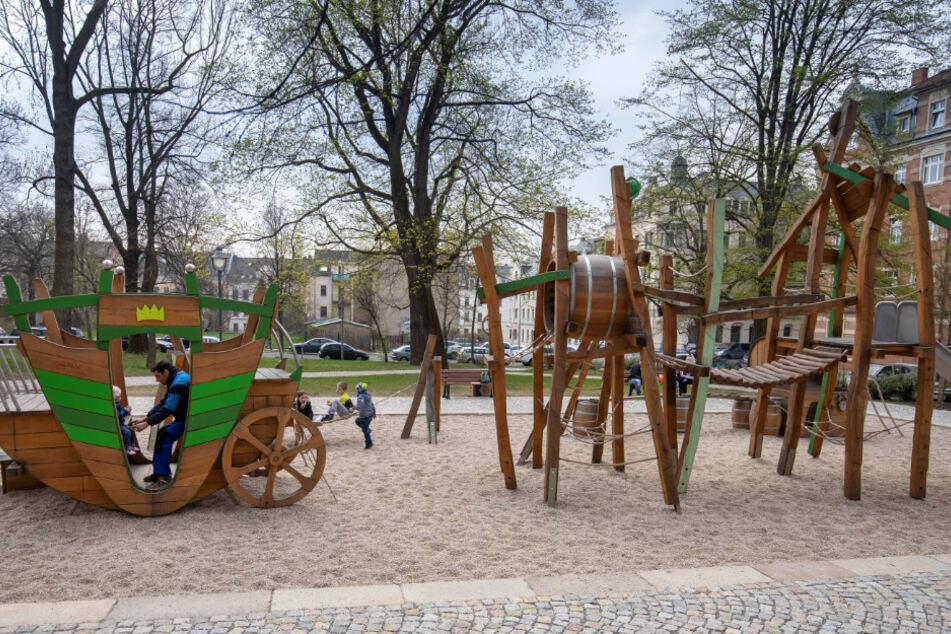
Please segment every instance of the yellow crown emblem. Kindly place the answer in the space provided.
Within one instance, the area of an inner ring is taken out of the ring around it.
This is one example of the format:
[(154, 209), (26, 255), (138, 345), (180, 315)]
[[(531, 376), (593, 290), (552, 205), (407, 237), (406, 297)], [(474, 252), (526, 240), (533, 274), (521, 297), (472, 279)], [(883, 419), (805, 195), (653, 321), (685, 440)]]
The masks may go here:
[(136, 307), (136, 315), (137, 321), (164, 321), (164, 307), (158, 307), (154, 304), (150, 307), (146, 305), (141, 307)]

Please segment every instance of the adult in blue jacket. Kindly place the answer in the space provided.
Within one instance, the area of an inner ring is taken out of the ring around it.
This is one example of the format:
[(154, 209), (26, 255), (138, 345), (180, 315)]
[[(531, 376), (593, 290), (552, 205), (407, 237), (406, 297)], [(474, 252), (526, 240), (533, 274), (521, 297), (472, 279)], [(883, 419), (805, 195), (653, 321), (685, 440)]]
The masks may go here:
[(187, 412), (190, 384), (190, 377), (186, 372), (176, 369), (169, 361), (160, 361), (151, 368), (157, 382), (166, 386), (166, 394), (149, 412), (144, 418), (139, 419), (133, 428), (137, 431), (142, 431), (148, 426), (157, 425), (172, 415), (173, 421), (160, 429), (156, 441), (156, 447), (153, 459), (153, 473), (145, 478), (150, 490), (163, 489), (171, 480), (170, 462), (172, 450), (176, 441), (184, 432)]

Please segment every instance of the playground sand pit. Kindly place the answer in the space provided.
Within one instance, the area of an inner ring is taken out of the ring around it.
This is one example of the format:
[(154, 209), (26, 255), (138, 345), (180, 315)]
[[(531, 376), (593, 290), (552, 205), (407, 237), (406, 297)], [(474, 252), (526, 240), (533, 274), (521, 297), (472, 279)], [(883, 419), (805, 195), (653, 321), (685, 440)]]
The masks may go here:
[[(915, 501), (907, 496), (912, 428), (865, 442), (862, 501), (853, 503), (842, 496), (843, 447), (827, 443), (820, 459), (811, 459), (802, 440), (793, 477), (775, 475), (781, 438), (766, 437), (761, 460), (746, 457), (748, 432), (730, 429), (729, 414), (706, 417), (689, 493), (683, 496), (681, 515), (664, 506), (655, 462), (632, 464), (623, 475), (609, 467), (562, 463), (557, 506), (551, 509), (542, 502), (543, 471), (517, 466), (518, 490), (505, 490), (498, 462), (493, 418), (485, 416), (447, 416), (437, 445), (427, 445), (425, 425), (420, 418), (410, 440), (399, 440), (403, 421), (397, 417), (378, 418), (373, 425), (375, 447), (365, 451), (359, 430), (350, 420), (321, 428), (328, 445), (327, 477), (337, 501), (323, 482), (297, 505), (271, 511), (235, 505), (223, 490), (169, 517), (140, 518), (83, 505), (71, 516), (72, 501), (54, 490), (20, 491), (0, 497), (0, 512), (3, 518), (0, 602), (91, 599), (113, 597), (587, 573), (615, 573), (629, 570), (947, 552), (947, 531), (951, 521), (951, 465), (943, 458), (951, 447), (949, 429), (933, 429), (928, 499)], [(647, 457), (653, 452), (649, 434), (627, 438), (627, 461)], [(529, 416), (509, 420), (516, 455), (532, 424)], [(590, 445), (564, 438), (562, 456), (583, 461), (590, 455)], [(628, 416), (629, 431), (645, 424), (645, 416)]]

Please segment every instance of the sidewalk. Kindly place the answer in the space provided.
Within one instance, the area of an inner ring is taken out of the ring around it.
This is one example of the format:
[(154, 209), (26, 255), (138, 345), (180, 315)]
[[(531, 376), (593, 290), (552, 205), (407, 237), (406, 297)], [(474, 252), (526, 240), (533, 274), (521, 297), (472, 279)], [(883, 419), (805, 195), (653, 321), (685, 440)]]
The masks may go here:
[(53, 603), (0, 604), (0, 633), (53, 632), (60, 634), (147, 634), (151, 632), (225, 634), (322, 631), (339, 632), (387, 631), (396, 632), (606, 631), (611, 632), (670, 631), (781, 632), (797, 630), (841, 632), (944, 631), (951, 621), (951, 554), (783, 563), (686, 569), (642, 570), (611, 574), (421, 583), (329, 588), (283, 589), (205, 595), (161, 596)]

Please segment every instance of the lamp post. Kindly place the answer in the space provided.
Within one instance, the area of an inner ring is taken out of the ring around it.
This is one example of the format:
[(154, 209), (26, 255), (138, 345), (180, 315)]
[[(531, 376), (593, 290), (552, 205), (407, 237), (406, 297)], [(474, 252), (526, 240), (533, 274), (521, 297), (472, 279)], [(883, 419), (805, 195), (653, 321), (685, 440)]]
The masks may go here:
[[(222, 247), (218, 246), (212, 256), (212, 263), (218, 275), (218, 296), (220, 300), (223, 296), (222, 281), (222, 275), (227, 263), (229, 255), (223, 251)], [(219, 340), (223, 340), (223, 331), (222, 310), (219, 305), (218, 314)]]

